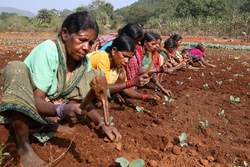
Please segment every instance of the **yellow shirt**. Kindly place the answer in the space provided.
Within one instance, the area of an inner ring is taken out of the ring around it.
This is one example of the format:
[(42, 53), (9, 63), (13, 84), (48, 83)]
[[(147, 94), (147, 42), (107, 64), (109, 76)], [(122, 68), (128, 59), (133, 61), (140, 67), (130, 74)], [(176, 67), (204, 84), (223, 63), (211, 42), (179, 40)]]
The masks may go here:
[(110, 62), (108, 53), (104, 51), (96, 51), (87, 55), (92, 65), (93, 70), (94, 69), (103, 71), (107, 80), (108, 84), (112, 84), (115, 83), (118, 78), (119, 74), (118, 75), (117, 69), (111, 69), (110, 66)]

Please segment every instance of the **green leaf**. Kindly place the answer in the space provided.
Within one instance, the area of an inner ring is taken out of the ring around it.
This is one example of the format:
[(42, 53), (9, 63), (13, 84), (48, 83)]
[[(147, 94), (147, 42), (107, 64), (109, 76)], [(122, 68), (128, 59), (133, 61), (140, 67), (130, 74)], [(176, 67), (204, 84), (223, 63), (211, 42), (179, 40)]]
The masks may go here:
[(144, 110), (144, 108), (139, 106), (136, 106), (136, 111), (139, 112), (143, 112)]
[(179, 137), (180, 146), (182, 147), (187, 146), (189, 145), (186, 143), (187, 141), (187, 136), (185, 132), (182, 132)]
[(231, 103), (233, 104), (240, 103), (240, 97), (235, 97), (237, 96), (230, 95), (230, 100), (229, 98), (230, 102)]
[(119, 164), (120, 166), (121, 167), (128, 167), (129, 163), (129, 162), (126, 158), (122, 157), (117, 157), (119, 158), (116, 158), (115, 162)]
[(206, 82), (204, 85), (203, 83), (203, 88), (204, 90), (208, 90), (209, 88), (209, 86)]
[(209, 125), (208, 120), (204, 120), (206, 121), (201, 121), (199, 122), (202, 129), (203, 128), (204, 129), (209, 127)]
[(44, 144), (45, 143), (53, 137), (55, 136), (55, 133), (53, 132), (46, 133), (42, 132), (44, 133), (34, 133), (33, 136), (38, 139), (38, 141)]
[(133, 160), (129, 165), (129, 167), (143, 167), (144, 165), (145, 164), (143, 159), (135, 159), (137, 160)]

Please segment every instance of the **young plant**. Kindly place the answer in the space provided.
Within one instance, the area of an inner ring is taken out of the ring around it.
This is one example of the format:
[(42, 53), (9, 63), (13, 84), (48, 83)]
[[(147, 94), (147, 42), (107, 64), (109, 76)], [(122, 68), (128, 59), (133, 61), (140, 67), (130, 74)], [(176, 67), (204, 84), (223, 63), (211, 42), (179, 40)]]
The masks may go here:
[(123, 157), (119, 157), (117, 158), (116, 158), (115, 162), (121, 166), (119, 167), (143, 167), (145, 163), (143, 159), (140, 159), (132, 160), (131, 163), (125, 158)]
[(200, 123), (200, 127), (204, 129), (209, 127), (209, 125), (208, 120), (206, 120), (198, 122)]
[(188, 146), (187, 141), (187, 136), (185, 132), (182, 132), (179, 137), (179, 143), (181, 147)]
[(231, 104), (235, 104), (240, 103), (240, 97), (235, 97), (237, 96), (230, 95), (230, 99), (229, 99)]
[(203, 88), (204, 90), (208, 90), (209, 88), (209, 86), (206, 82), (204, 85), (203, 83)]

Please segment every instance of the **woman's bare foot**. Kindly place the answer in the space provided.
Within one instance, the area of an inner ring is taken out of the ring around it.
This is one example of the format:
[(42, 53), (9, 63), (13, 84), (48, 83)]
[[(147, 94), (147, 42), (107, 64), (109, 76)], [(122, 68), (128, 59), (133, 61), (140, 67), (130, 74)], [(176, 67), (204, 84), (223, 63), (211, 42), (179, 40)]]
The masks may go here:
[(38, 157), (38, 156), (33, 150), (29, 144), (27, 144), (25, 149), (21, 148), (18, 151), (18, 152), (20, 156), (20, 163), (22, 167), (42, 167), (46, 165), (45, 161), (44, 161)]

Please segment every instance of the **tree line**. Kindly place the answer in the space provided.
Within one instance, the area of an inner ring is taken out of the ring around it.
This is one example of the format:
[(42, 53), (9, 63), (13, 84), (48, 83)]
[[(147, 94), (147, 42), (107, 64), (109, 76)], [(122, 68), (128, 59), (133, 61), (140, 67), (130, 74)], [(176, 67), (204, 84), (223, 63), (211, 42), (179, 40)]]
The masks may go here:
[(64, 9), (62, 11), (54, 9), (51, 10), (47, 9), (41, 9), (36, 16), (31, 18), (11, 13), (2, 13), (0, 16), (0, 31), (58, 31), (62, 21), (67, 15), (75, 11), (89, 11), (96, 19), (100, 27), (102, 33), (107, 33), (111, 31), (117, 31), (118, 28), (129, 22), (136, 22), (142, 24), (145, 29), (158, 31), (163, 34), (170, 32), (178, 32), (193, 35), (206, 35), (229, 36), (237, 37), (242, 32), (250, 33), (250, 0), (167, 0), (139, 0), (131, 5), (120, 9), (115, 10), (112, 4), (103, 0), (92, 0), (91, 4), (84, 6), (80, 6), (73, 10)]

